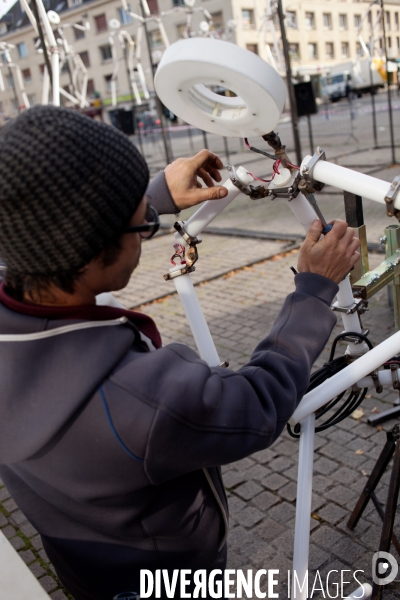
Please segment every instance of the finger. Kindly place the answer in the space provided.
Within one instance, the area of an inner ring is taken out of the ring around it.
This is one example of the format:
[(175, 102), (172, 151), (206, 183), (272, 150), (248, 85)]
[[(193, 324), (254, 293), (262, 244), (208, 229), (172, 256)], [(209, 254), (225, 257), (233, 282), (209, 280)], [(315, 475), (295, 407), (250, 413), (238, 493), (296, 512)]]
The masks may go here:
[(196, 169), (201, 168), (207, 161), (211, 165), (213, 165), (215, 169), (223, 169), (223, 164), (219, 157), (210, 151), (205, 149), (203, 149), (191, 159)]
[(221, 186), (214, 186), (210, 188), (208, 187), (190, 191), (191, 192), (187, 195), (192, 197), (192, 201), (189, 205), (194, 205), (207, 200), (215, 200), (220, 199), (227, 196), (228, 191), (225, 187)]
[(203, 165), (203, 167), (210, 175), (214, 180), (218, 182), (222, 180), (222, 176), (219, 170), (212, 164), (208, 161)]
[(320, 239), (323, 228), (321, 221), (317, 219), (312, 222), (308, 231), (307, 234), (305, 242), (307, 243), (311, 243), (313, 245), (318, 242), (319, 238)]
[(350, 259), (351, 267), (352, 267), (357, 263), (361, 256), (360, 252), (356, 251), (355, 251), (351, 257)]
[[(334, 233), (336, 238), (338, 239), (342, 238), (345, 234), (348, 229), (348, 225), (345, 221), (337, 219), (330, 221), (333, 225), (332, 229), (330, 233)], [(354, 230), (352, 230), (353, 236), (354, 234)]]
[(198, 177), (199, 177), (204, 181), (205, 185), (209, 187), (213, 187), (214, 185), (214, 183), (212, 179), (208, 173), (202, 168), (200, 168), (197, 173)]

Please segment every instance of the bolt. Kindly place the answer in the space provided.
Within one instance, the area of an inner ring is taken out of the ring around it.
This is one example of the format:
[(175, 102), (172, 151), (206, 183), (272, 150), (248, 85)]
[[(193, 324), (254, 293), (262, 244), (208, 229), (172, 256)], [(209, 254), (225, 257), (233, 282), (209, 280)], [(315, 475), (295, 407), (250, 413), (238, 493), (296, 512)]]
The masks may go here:
[(387, 240), (387, 238), (388, 237), (384, 236), (379, 238), (379, 242), (382, 244), (385, 244)]
[(182, 89), (178, 89), (179, 92), (182, 92)]

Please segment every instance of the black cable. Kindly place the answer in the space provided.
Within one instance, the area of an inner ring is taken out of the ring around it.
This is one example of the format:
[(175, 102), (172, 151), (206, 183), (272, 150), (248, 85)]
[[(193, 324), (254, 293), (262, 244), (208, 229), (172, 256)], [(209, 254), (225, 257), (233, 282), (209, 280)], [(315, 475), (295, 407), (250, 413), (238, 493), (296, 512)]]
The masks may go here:
[(278, 157), (265, 151), (258, 149), (250, 145), (247, 138), (244, 138), (245, 143), (248, 148), (252, 151), (263, 155), (275, 161)]
[[(324, 364), (322, 368), (313, 373), (310, 378), (310, 383), (307, 389), (306, 393), (314, 389), (347, 366), (347, 359), (345, 355), (334, 359), (334, 355), (336, 351), (337, 344), (340, 340), (345, 339), (350, 336), (366, 343), (371, 351), (373, 346), (369, 339), (364, 335), (357, 332), (346, 332), (337, 336), (333, 342), (328, 362)], [(351, 390), (349, 396), (344, 401), (342, 405), (323, 423), (315, 428), (316, 432), (324, 431), (340, 422), (352, 414), (364, 399), (368, 389), (366, 388), (355, 392)], [(342, 400), (346, 393), (346, 390), (331, 400), (316, 412), (316, 419), (319, 419), (331, 410)], [(292, 429), (287, 423), (287, 431), (292, 438), (300, 438), (300, 424), (298, 424)]]

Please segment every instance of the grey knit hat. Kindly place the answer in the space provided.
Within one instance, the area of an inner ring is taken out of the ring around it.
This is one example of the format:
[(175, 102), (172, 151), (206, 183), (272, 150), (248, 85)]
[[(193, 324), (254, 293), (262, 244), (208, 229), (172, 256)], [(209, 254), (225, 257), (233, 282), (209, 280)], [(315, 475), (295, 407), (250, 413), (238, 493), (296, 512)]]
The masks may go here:
[(104, 249), (125, 227), (141, 201), (147, 187), (149, 176), (146, 162), (128, 138), (111, 126), (97, 122), (70, 109), (51, 106), (35, 106), (21, 114), (0, 131), (0, 256), (12, 272), (19, 274), (49, 276), (76, 272)]

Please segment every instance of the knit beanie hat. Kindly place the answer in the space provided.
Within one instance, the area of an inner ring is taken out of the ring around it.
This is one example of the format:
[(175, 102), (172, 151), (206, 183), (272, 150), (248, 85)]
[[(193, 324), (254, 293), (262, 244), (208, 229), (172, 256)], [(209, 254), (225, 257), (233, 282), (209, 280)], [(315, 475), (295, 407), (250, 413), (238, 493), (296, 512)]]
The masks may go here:
[(76, 272), (102, 251), (128, 224), (147, 188), (149, 173), (145, 160), (126, 136), (111, 126), (93, 120), (73, 110), (52, 106), (36, 106), (24, 112), (0, 131), (0, 256), (12, 272), (19, 274), (49, 276)]

